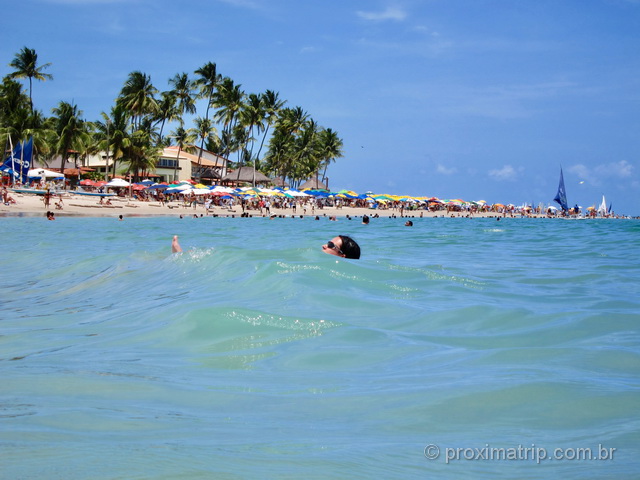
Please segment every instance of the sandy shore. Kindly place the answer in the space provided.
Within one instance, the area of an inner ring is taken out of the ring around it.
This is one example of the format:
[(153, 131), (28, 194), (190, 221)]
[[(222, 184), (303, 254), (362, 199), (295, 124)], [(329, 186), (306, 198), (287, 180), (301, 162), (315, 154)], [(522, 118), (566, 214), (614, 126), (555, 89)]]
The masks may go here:
[[(45, 208), (42, 195), (26, 194), (11, 192), (11, 196), (16, 200), (15, 204), (8, 205), (0, 204), (0, 216), (40, 216), (45, 217), (47, 210), (54, 212), (56, 217), (70, 216), (107, 217), (160, 216), (215, 215), (224, 217), (239, 216), (243, 213), (239, 204), (232, 208), (214, 207), (206, 211), (202, 204), (196, 207), (186, 206), (181, 202), (176, 201), (163, 205), (158, 202), (143, 202), (126, 198), (110, 197), (112, 205), (100, 205), (98, 197), (69, 194), (64, 194), (62, 209), (57, 209), (55, 205), (59, 198), (52, 199), (49, 208)], [(449, 214), (445, 211), (434, 212), (405, 210), (402, 215), (399, 209), (377, 209), (346, 207), (342, 208), (326, 207), (313, 210), (308, 206), (305, 213), (304, 208), (298, 207), (295, 214), (291, 208), (283, 209), (271, 208), (271, 214), (289, 216), (293, 215), (316, 216), (343, 216), (361, 217), (365, 215), (372, 217), (377, 214), (381, 217), (403, 216), (408, 218), (431, 217), (462, 217), (467, 216), (467, 212), (453, 212)], [(473, 217), (493, 217), (504, 216), (494, 212), (474, 214)], [(255, 217), (264, 216), (259, 210), (247, 210), (248, 214)]]

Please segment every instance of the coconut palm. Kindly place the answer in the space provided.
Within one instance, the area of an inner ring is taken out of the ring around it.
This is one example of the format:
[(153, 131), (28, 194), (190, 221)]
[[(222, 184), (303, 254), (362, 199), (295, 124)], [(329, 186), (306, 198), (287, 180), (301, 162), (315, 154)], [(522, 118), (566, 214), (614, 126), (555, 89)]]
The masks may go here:
[(133, 120), (133, 125), (135, 131), (141, 126), (143, 115), (156, 115), (158, 111), (158, 104), (155, 96), (158, 92), (151, 82), (151, 77), (139, 71), (135, 71), (130, 73), (121, 91), (118, 99), (118, 103), (128, 110)]
[(321, 163), (324, 168), (322, 176), (322, 180), (326, 185), (326, 170), (330, 163), (335, 162), (336, 159), (343, 156), (342, 147), (343, 149), (343, 142), (338, 136), (336, 132), (329, 128), (321, 130), (318, 137), (320, 158)]
[(207, 100), (207, 106), (204, 119), (209, 119), (209, 110), (211, 106), (214, 93), (222, 77), (217, 72), (216, 64), (212, 62), (209, 62), (194, 72), (200, 77), (195, 80), (195, 84), (199, 89), (199, 97)]
[(42, 72), (52, 65), (48, 63), (38, 66), (38, 55), (34, 49), (30, 49), (25, 46), (15, 57), (9, 65), (16, 70), (9, 75), (12, 78), (29, 78), (29, 98), (30, 110), (33, 111), (32, 90), (32, 83), (33, 79), (44, 81), (48, 79), (53, 79), (53, 75)]
[(174, 94), (171, 91), (161, 92), (161, 97), (158, 103), (158, 111), (155, 117), (156, 122), (160, 124), (159, 136), (161, 144), (163, 141), (163, 130), (166, 122), (176, 121), (180, 118), (180, 112), (179, 112), (176, 104), (177, 100)]
[(20, 83), (6, 76), (0, 86), (0, 140), (5, 146), (5, 152), (8, 146), (24, 138), (24, 130), (29, 124), (30, 109), (29, 98), (24, 92)]
[[(240, 88), (242, 85), (235, 85), (233, 81), (226, 76), (220, 83), (213, 98), (214, 105), (218, 108), (215, 117), (218, 122), (223, 124), (223, 131), (230, 135), (236, 127), (239, 113), (241, 111), (245, 94)], [(230, 152), (236, 150), (230, 150), (226, 152), (226, 157)]]
[[(214, 93), (222, 77), (217, 72), (216, 64), (212, 62), (208, 62), (202, 67), (194, 72), (194, 73), (200, 77), (195, 80), (196, 87), (199, 88), (199, 98), (206, 99), (207, 103), (204, 120), (205, 122), (209, 122), (209, 112), (212, 102)], [(200, 135), (201, 141), (200, 148), (198, 152), (198, 175), (200, 175), (201, 169), (201, 163), (202, 151), (204, 146), (205, 138)]]
[(194, 100), (195, 86), (193, 81), (189, 79), (187, 73), (182, 73), (180, 74), (176, 74), (173, 78), (169, 80), (169, 84), (174, 88), (170, 91), (176, 100), (176, 108), (180, 115), (179, 120), (180, 124), (184, 126), (184, 119), (181, 117), (186, 113), (192, 114), (196, 112), (195, 99)]
[(141, 127), (133, 132), (130, 136), (125, 155), (129, 162), (128, 173), (133, 173), (133, 181), (140, 179), (140, 172), (149, 172), (155, 169), (160, 150), (156, 144), (157, 133), (153, 129), (151, 120), (148, 119), (142, 123)]
[(195, 128), (191, 129), (196, 139), (200, 139), (201, 146), (198, 152), (198, 160), (196, 177), (199, 180), (202, 173), (201, 164), (202, 149), (205, 143), (209, 144), (212, 139), (214, 143), (217, 142), (217, 130), (213, 125), (211, 120), (200, 117), (195, 118)]
[(270, 127), (276, 122), (280, 111), (287, 102), (279, 99), (279, 94), (267, 89), (261, 98), (264, 111), (264, 117), (263, 134), (260, 146), (256, 156), (259, 159), (264, 144)]
[(55, 117), (54, 122), (54, 129), (56, 136), (54, 152), (61, 157), (60, 170), (63, 173), (65, 163), (68, 158), (69, 150), (83, 137), (88, 134), (85, 123), (81, 118), (82, 112), (76, 105), (61, 101), (58, 106), (52, 109), (52, 112)]
[[(253, 165), (253, 186), (255, 186), (255, 162), (253, 158), (253, 150), (255, 143), (255, 138), (253, 135), (253, 130), (256, 129), (258, 135), (263, 127), (263, 122), (266, 115), (261, 96), (254, 94), (250, 94), (247, 98), (246, 103), (244, 103), (240, 112), (240, 124), (246, 131), (246, 142), (242, 148), (247, 151), (244, 158), (249, 160)], [(251, 148), (247, 149), (247, 142), (251, 142)]]
[[(111, 110), (110, 116), (103, 112), (101, 114), (102, 120), (95, 122), (96, 133), (103, 141), (99, 147), (107, 153), (107, 163), (106, 168), (109, 167), (108, 162), (110, 158), (113, 161), (112, 166), (112, 176), (115, 177), (117, 163), (123, 159), (126, 150), (130, 145), (128, 115), (121, 105), (116, 104)], [(105, 170), (105, 181), (109, 173)]]
[(178, 177), (178, 167), (180, 154), (187, 146), (192, 144), (195, 140), (195, 136), (193, 132), (186, 130), (181, 126), (178, 126), (171, 134), (171, 136), (175, 141), (178, 148), (174, 170), (174, 181), (177, 181)]

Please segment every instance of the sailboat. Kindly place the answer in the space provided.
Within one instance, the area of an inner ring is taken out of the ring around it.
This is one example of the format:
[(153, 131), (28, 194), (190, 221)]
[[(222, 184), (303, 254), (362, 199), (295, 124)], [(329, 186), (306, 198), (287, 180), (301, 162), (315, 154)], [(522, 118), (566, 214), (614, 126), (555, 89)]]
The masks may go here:
[(564, 212), (569, 211), (567, 200), (565, 187), (562, 168), (561, 167), (559, 184), (557, 193), (554, 199), (555, 202), (559, 204)]
[(27, 142), (21, 142), (12, 150), (11, 154), (0, 166), (0, 170), (9, 173), (12, 178), (12, 185), (14, 184), (16, 178), (20, 178), (22, 183), (27, 183), (27, 174), (31, 166), (33, 150), (33, 140), (31, 136)]
[(607, 207), (606, 203), (605, 196), (603, 195), (601, 204), (599, 206), (597, 210), (597, 213), (600, 215), (604, 217), (605, 216), (609, 213)]

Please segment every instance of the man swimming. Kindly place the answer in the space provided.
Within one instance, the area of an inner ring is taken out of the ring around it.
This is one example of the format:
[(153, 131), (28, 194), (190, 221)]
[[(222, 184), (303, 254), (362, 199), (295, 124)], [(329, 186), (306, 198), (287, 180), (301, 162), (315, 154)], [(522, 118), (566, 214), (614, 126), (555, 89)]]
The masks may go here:
[(356, 259), (360, 259), (360, 247), (351, 237), (340, 235), (325, 243), (322, 248), (325, 253), (345, 258)]

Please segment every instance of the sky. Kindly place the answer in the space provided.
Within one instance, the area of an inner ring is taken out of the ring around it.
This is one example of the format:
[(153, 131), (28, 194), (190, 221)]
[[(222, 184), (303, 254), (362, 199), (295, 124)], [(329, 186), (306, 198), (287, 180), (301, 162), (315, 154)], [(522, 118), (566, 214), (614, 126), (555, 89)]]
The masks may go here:
[[(247, 93), (278, 92), (288, 107), (301, 107), (321, 126), (336, 131), (344, 143), (343, 154), (327, 172), (330, 190), (433, 196), (441, 198), (519, 204), (553, 204), (562, 167), (569, 204), (584, 207), (600, 204), (603, 195), (616, 213), (640, 216), (640, 0), (198, 0), (21, 0), (19, 17), (5, 22), (0, 32), (0, 76), (13, 71), (8, 65), (23, 47), (35, 49), (41, 64), (50, 62), (51, 81), (33, 83), (34, 106), (48, 115), (60, 101), (74, 102), (89, 121), (109, 110), (131, 71), (145, 72), (159, 91), (169, 90), (168, 79), (179, 73), (192, 73), (209, 61), (217, 64), (218, 72), (233, 79)], [(13, 1), (0, 0), (4, 12), (17, 10)]]

